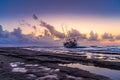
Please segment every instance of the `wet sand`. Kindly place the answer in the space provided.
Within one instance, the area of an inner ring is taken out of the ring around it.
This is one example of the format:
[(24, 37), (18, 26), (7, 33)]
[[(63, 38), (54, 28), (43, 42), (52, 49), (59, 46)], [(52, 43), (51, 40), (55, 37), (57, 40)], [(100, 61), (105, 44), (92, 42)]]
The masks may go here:
[(76, 68), (73, 68), (64, 66), (60, 66), (59, 64), (68, 63), (77, 63), (82, 61), (83, 62), (90, 63), (96, 66), (108, 68), (119, 70), (120, 70), (120, 64), (119, 62), (101, 61), (97, 59), (87, 59), (86, 56), (78, 56), (71, 54), (58, 54), (43, 52), (38, 51), (34, 51), (18, 48), (0, 48), (0, 79), (3, 80), (111, 80), (111, 79), (105, 76), (95, 74), (88, 71)]

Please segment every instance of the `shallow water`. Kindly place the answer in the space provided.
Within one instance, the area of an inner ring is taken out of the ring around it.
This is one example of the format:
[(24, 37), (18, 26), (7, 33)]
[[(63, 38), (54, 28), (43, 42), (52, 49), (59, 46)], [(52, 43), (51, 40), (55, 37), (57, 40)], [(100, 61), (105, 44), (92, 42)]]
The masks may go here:
[(120, 80), (120, 70), (115, 70), (104, 68), (97, 67), (93, 66), (84, 65), (79, 63), (72, 63), (74, 64), (70, 63), (72, 64), (59, 64), (60, 66), (64, 66), (69, 67), (82, 69), (90, 72), (93, 73), (105, 76), (109, 77), (114, 80)]

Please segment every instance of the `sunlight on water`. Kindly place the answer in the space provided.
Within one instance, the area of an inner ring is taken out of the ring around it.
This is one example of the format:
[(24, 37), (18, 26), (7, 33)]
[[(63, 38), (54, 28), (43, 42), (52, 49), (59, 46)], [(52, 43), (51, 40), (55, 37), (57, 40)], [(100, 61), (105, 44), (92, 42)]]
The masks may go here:
[(96, 59), (106, 61), (119, 62), (120, 62), (120, 55), (115, 55), (107, 54), (95, 53), (91, 53), (87, 52), (84, 54), (87, 58), (88, 59)]

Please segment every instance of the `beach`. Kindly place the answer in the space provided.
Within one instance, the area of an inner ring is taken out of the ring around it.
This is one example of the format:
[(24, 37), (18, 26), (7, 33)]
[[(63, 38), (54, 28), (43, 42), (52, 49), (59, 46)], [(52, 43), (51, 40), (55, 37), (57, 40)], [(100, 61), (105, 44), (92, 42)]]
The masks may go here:
[[(5, 48), (0, 48), (0, 73), (1, 71), (0, 78), (2, 80), (112, 80), (109, 76), (102, 75), (94, 73), (91, 72), (86, 69), (78, 68), (73, 66), (72, 68), (69, 64), (73, 64), (74, 65), (78, 63), (81, 63), (85, 65), (93, 66), (103, 68), (111, 69), (119, 71), (120, 69), (120, 62), (110, 61), (105, 61), (97, 59), (90, 58), (86, 58), (88, 57), (82, 55), (78, 55), (72, 52), (68, 54), (60, 53), (54, 53), (50, 52), (29, 50), (30, 49), (15, 47), (3, 47)], [(113, 80), (117, 80), (119, 77), (114, 79)]]

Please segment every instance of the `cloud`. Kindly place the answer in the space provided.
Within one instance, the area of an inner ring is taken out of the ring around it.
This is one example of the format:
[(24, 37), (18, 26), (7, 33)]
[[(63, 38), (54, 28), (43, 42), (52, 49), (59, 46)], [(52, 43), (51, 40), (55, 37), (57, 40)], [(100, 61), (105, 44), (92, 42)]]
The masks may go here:
[(47, 29), (51, 34), (52, 35), (59, 38), (64, 38), (64, 34), (56, 30), (55, 30), (54, 26), (51, 25), (41, 20), (40, 22), (39, 20), (39, 19), (36, 14), (33, 14), (33, 19), (39, 21), (40, 23), (40, 27), (41, 26)]
[[(47, 28), (49, 32), (53, 35), (59, 38), (63, 39), (65, 36), (63, 35), (65, 34), (60, 32), (56, 30), (55, 30), (54, 26), (50, 25), (47, 23), (43, 21), (41, 21), (40, 24), (40, 26), (42, 26), (46, 28), (46, 30)], [(70, 37), (75, 37), (79, 39), (86, 39), (86, 35), (85, 34), (81, 34), (80, 32), (75, 29), (72, 29), (68, 31), (69, 38)]]
[(50, 36), (50, 35), (49, 31), (45, 29), (44, 32), (44, 36)]
[(11, 44), (19, 43), (28, 42), (25, 40), (28, 40), (24, 37), (26, 36), (22, 34), (22, 30), (18, 27), (19, 28), (16, 28), (12, 31), (14, 32), (10, 32), (1, 30), (2, 34), (1, 32), (0, 39), (0, 43), (3, 44), (9, 44), (13, 43)]
[(85, 34), (81, 34), (78, 30), (74, 29), (72, 29), (67, 33), (69, 33), (69, 37), (73, 37), (74, 38), (75, 37), (80, 40), (85, 39), (86, 39), (86, 35)]
[(117, 40), (120, 40), (120, 35), (118, 35), (114, 38)]
[[(25, 35), (26, 34), (22, 34), (22, 29), (20, 27), (16, 28), (13, 28), (15, 29), (11, 32), (9, 32), (5, 30), (3, 30), (1, 24), (0, 26), (0, 46), (2, 44), (6, 45), (11, 44), (17, 44), (21, 45), (22, 44), (27, 44), (40, 45), (38, 46), (45, 45), (43, 46), (48, 45), (46, 46), (51, 45), (52, 46), (56, 44), (56, 43), (59, 44), (57, 42), (53, 40), (53, 38), (49, 36), (45, 36), (41, 37), (40, 36), (36, 37), (31, 34)], [(47, 32), (46, 33), (47, 35)]]
[(37, 18), (36, 14), (33, 14), (33, 18), (34, 20), (38, 20), (38, 16)]
[[(3, 28), (0, 24), (0, 44), (32, 44), (43, 45), (47, 44), (45, 45), (49, 44), (53, 45), (56, 41), (54, 41), (54, 37), (53, 36), (60, 38), (61, 40), (65, 37), (64, 34), (64, 33), (57, 31), (54, 26), (51, 25), (46, 22), (42, 21), (41, 19), (41, 22), (39, 18), (38, 20), (38, 18), (34, 13), (33, 18), (33, 19), (37, 21), (39, 25), (45, 28), (41, 28), (45, 30), (44, 31), (42, 34), (44, 34), (44, 36), (34, 36), (34, 32), (33, 34), (27, 34), (29, 35), (23, 34), (22, 33), (22, 29), (20, 27), (16, 28), (14, 28), (12, 32), (6, 31), (8, 30), (3, 30)], [(105, 33), (101, 36), (100, 35), (99, 37), (101, 37), (101, 39), (102, 40), (98, 39), (98, 34), (99, 33), (95, 33), (92, 31), (90, 32), (89, 37), (90, 38), (87, 38), (87, 34), (80, 33), (79, 31), (75, 29), (72, 29), (68, 31), (68, 33), (69, 37), (76, 38), (82, 43), (83, 41), (87, 41), (89, 43), (91, 40), (92, 42), (91, 41), (92, 45), (95, 41), (97, 43), (98, 41), (98, 43), (103, 40), (103, 41), (106, 40), (112, 41), (116, 40), (120, 40), (120, 35), (116, 36), (111, 35), (113, 34)], [(29, 23), (24, 20), (22, 20), (21, 23), (21, 25), (27, 25), (31, 27), (28, 27), (34, 29), (35, 32), (38, 31), (39, 27), (30, 25), (29, 24)], [(62, 42), (58, 42), (61, 43), (62, 45)], [(62, 30), (62, 27), (61, 28)]]
[(21, 26), (31, 27), (31, 24), (29, 23), (24, 20), (19, 20), (20, 27)]
[[(14, 28), (12, 32), (6, 31), (8, 30), (3, 30), (3, 28), (0, 24), (0, 45), (3, 44), (3, 45), (12, 44), (19, 44), (17, 45), (26, 44), (39, 45), (46, 46), (44, 45), (49, 46), (62, 45), (63, 42), (62, 41), (63, 37), (64, 39), (64, 34), (56, 30), (55, 30), (54, 26), (50, 25), (45, 22), (42, 21), (40, 25), (46, 28), (45, 30), (44, 28), (44, 36), (34, 36), (34, 34), (30, 34), (26, 35), (27, 34), (22, 34), (22, 29), (20, 27), (16, 28)], [(115, 36), (111, 35), (113, 34), (105, 33), (101, 36), (103, 38), (100, 40), (98, 38), (98, 34), (93, 32), (92, 30), (89, 35), (91, 36), (88, 39), (86, 35), (87, 34), (80, 33), (78, 30), (74, 29), (70, 29), (72, 30), (68, 31), (69, 35), (69, 37), (77, 38), (77, 39), (79, 43), (85, 45), (83, 44), (98, 45), (96, 44), (100, 45), (100, 41), (102, 41), (106, 40), (113, 41), (114, 44), (114, 40), (120, 40), (120, 35)], [(57, 42), (58, 41), (54, 41), (53, 36), (51, 36), (51, 34), (57, 37), (61, 38), (61, 41)], [(36, 26), (33, 26), (33, 29), (37, 30), (35, 29), (37, 29)], [(109, 42), (108, 44), (110, 44)]]
[(4, 32), (3, 29), (2, 25), (0, 25), (0, 37), (5, 38), (9, 36), (9, 32), (5, 30)]
[(98, 34), (93, 32), (92, 30), (89, 35), (90, 35), (89, 39), (87, 40), (93, 41), (97, 41), (98, 39)]
[(51, 34), (52, 35), (53, 35), (59, 38), (64, 38), (64, 34), (56, 30), (55, 30), (54, 26), (50, 25), (43, 21), (40, 21), (40, 26), (42, 26), (49, 30), (49, 31)]
[(37, 32), (37, 28), (35, 25), (33, 26), (32, 27), (35, 32)]
[(112, 34), (108, 33), (105, 32), (102, 36), (103, 41), (104, 40), (108, 40), (113, 41), (114, 40), (114, 36)]

